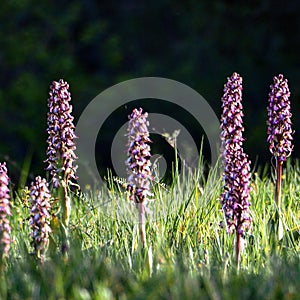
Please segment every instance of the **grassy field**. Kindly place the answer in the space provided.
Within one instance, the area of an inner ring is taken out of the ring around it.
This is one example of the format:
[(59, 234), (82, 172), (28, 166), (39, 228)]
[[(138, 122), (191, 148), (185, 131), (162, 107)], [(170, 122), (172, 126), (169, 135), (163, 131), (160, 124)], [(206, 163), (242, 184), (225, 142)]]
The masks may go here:
[(285, 237), (280, 241), (272, 239), (269, 234), (275, 212), (273, 197), (274, 193), (274, 179), (267, 176), (268, 170), (256, 170), (252, 177), (251, 207), (253, 223), (251, 232), (246, 233), (240, 271), (236, 270), (234, 247), (235, 235), (230, 236), (220, 227), (223, 217), (219, 200), (222, 189), (222, 183), (215, 169), (211, 170), (207, 176), (203, 176), (203, 163), (195, 173), (186, 172), (181, 176), (174, 175), (175, 179), (170, 187), (157, 182), (153, 184), (154, 200), (149, 203), (150, 212), (148, 216), (147, 231), (148, 248), (144, 249), (139, 245), (139, 238), (136, 209), (127, 199), (127, 195), (121, 184), (111, 179), (107, 180), (110, 188), (72, 196), (72, 213), (69, 231), (70, 237), (70, 250), (68, 260), (60, 254), (57, 236), (59, 231), (56, 218), (52, 219), (52, 234), (46, 260), (43, 264), (36, 261), (30, 244), (28, 219), (29, 213), (28, 192), (24, 189), (19, 189), (12, 197), (12, 214), (11, 221), (13, 241), (9, 257), (1, 272), (0, 291), (0, 299), (215, 299), (300, 299), (300, 285), (299, 224), (300, 168), (297, 162), (293, 168), (289, 163), (284, 171), (283, 192), (283, 210), (282, 219)]

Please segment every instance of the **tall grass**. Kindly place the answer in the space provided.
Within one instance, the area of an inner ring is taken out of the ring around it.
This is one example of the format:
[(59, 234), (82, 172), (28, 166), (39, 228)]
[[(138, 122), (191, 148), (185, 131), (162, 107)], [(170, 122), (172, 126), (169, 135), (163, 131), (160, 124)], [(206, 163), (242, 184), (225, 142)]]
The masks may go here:
[(25, 187), (12, 194), (12, 213), (11, 222), (13, 242), (6, 267), (2, 270), (0, 288), (0, 299), (249, 299), (298, 299), (300, 292), (299, 221), (300, 169), (298, 161), (293, 167), (289, 162), (283, 174), (285, 178), (282, 190), (282, 220), (284, 231), (284, 237), (281, 241), (275, 242), (269, 239), (269, 219), (275, 211), (274, 200), (274, 181), (261, 171), (254, 172), (251, 195), (253, 226), (251, 232), (244, 237), (244, 248), (239, 273), (236, 269), (234, 246), (234, 237), (227, 234), (219, 225), (223, 218), (219, 199), (222, 187), (217, 166), (210, 170), (207, 176), (203, 176), (205, 167), (202, 159), (197, 171), (191, 171), (183, 164), (183, 170), (174, 169), (174, 173), (180, 173), (174, 184), (167, 186), (159, 182), (153, 183), (154, 199), (146, 226), (148, 240), (153, 252), (152, 274), (147, 265), (147, 252), (140, 246), (136, 210), (130, 202), (119, 180), (108, 177), (107, 182), (109, 188), (72, 196), (73, 207), (69, 229), (70, 245), (69, 260), (65, 261), (61, 255), (56, 236), (59, 226), (54, 215), (51, 224), (53, 231), (47, 258), (43, 264), (39, 263), (31, 253), (28, 219), (29, 215), (28, 192)]

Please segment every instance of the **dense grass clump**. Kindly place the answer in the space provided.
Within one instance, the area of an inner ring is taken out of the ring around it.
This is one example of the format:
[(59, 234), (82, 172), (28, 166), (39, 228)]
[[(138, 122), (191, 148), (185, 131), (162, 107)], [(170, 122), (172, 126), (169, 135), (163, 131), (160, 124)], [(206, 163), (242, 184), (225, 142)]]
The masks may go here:
[(285, 179), (282, 189), (282, 222), (284, 230), (284, 238), (276, 243), (269, 239), (269, 220), (275, 211), (273, 199), (274, 184), (272, 179), (265, 175), (267, 169), (253, 174), (251, 195), (252, 230), (245, 235), (243, 252), (239, 271), (237, 271), (234, 250), (234, 237), (227, 234), (219, 225), (223, 218), (219, 196), (222, 190), (222, 185), (217, 168), (210, 171), (207, 177), (203, 176), (204, 167), (201, 162), (197, 172), (182, 170), (181, 176), (176, 176), (171, 186), (166, 186), (158, 182), (153, 183), (154, 202), (146, 226), (147, 237), (153, 253), (152, 267), (147, 260), (147, 248), (142, 247), (139, 241), (139, 226), (136, 216), (136, 209), (120, 185), (111, 179), (106, 182), (110, 188), (72, 196), (73, 209), (71, 213), (69, 231), (70, 245), (68, 261), (61, 254), (55, 236), (60, 229), (55, 215), (52, 215), (51, 225), (52, 229), (47, 257), (42, 264), (32, 253), (29, 222), (30, 210), (27, 187), (19, 190), (11, 197), (11, 249), (1, 274), (0, 299), (208, 299), (297, 299), (300, 292), (299, 218), (300, 170), (298, 163), (293, 167), (288, 163), (283, 175)]

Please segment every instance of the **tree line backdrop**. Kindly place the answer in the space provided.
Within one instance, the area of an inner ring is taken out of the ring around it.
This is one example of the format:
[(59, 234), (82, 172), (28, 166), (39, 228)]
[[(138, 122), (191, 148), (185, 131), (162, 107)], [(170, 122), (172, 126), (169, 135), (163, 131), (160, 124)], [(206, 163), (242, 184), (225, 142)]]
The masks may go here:
[[(299, 57), (300, 41), (300, 1), (253, 1), (249, 3), (237, 1), (200, 1), (196, 0), (180, 1), (135, 1), (131, 0), (111, 1), (53, 1), (14, 0), (0, 2), (0, 61), (1, 65), (0, 80), (0, 159), (8, 161), (11, 175), (18, 179), (26, 163), (32, 175), (43, 171), (46, 146), (46, 121), (48, 90), (51, 82), (63, 78), (69, 83), (76, 122), (87, 104), (99, 93), (110, 86), (128, 79), (147, 76), (165, 77), (184, 83), (200, 93), (220, 117), (222, 89), (227, 77), (235, 71), (242, 75), (244, 82), (243, 100), (245, 115), (245, 147), (252, 160), (263, 164), (270, 160), (266, 139), (267, 99), (273, 76), (282, 73), (288, 78), (291, 92), (291, 101), (295, 134), (295, 149), (293, 157), (297, 158), (300, 154), (299, 142), (300, 120), (297, 116), (300, 111), (300, 61)], [(111, 136), (126, 120), (132, 106), (128, 105), (113, 113), (99, 135), (96, 153), (100, 164), (109, 157)], [(201, 138), (197, 127), (189, 123), (190, 115), (182, 113), (179, 121), (187, 126), (192, 134)], [(144, 106), (150, 112), (157, 112), (157, 103), (147, 103), (140, 101), (134, 105)], [(160, 103), (159, 112), (171, 112), (170, 107)], [(157, 149), (157, 143), (153, 143), (154, 151), (161, 152), (165, 150)], [(156, 142), (160, 137), (153, 137)]]

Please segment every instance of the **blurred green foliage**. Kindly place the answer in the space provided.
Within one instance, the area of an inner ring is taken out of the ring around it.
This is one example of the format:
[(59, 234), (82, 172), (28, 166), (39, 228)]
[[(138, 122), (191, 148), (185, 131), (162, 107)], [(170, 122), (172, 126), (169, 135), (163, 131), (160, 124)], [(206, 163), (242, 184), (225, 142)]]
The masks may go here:
[[(300, 122), (297, 117), (300, 107), (298, 99), (300, 95), (300, 61), (298, 55), (300, 43), (300, 2), (295, 0), (287, 2), (266, 0), (246, 2), (232, 1), (177, 1), (162, 0), (158, 1), (105, 1), (86, 0), (62, 1), (58, 3), (53, 1), (13, 0), (0, 2), (0, 62), (1, 66), (0, 79), (0, 160), (8, 160), (11, 172), (18, 176), (25, 157), (32, 157), (32, 172), (42, 171), (46, 147), (46, 120), (48, 89), (50, 82), (63, 78), (69, 82), (73, 98), (74, 114), (77, 119), (86, 105), (100, 92), (118, 82), (136, 77), (151, 76), (167, 77), (184, 83), (201, 93), (219, 115), (223, 85), (232, 72), (238, 71), (244, 79), (245, 135), (247, 151), (254, 160), (258, 154), (261, 162), (270, 159), (266, 142), (266, 110), (269, 87), (273, 76), (282, 73), (289, 79), (294, 122), (296, 130), (300, 128)], [(299, 156), (299, 143), (296, 138), (295, 156)], [(115, 123), (118, 123), (119, 116), (115, 115)]]

